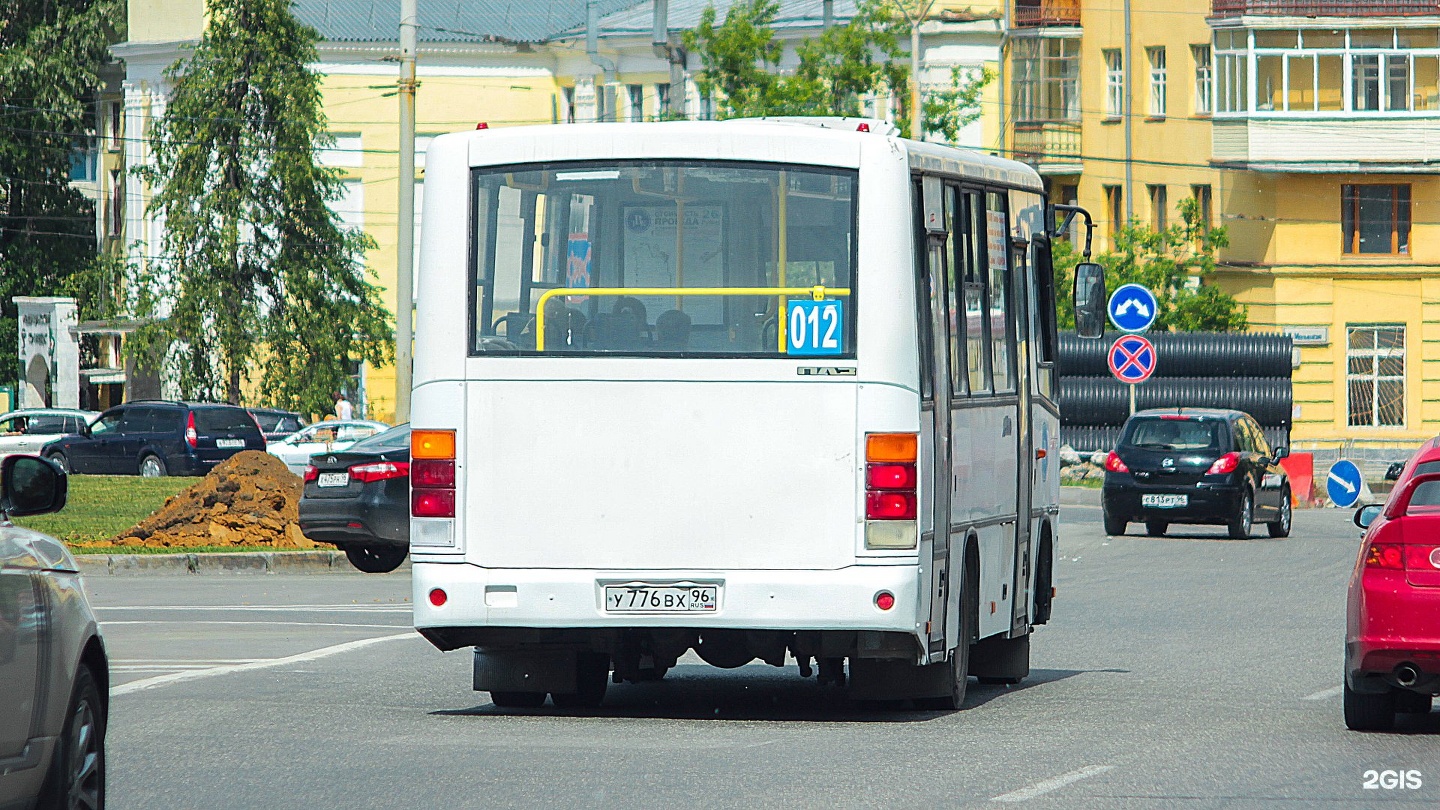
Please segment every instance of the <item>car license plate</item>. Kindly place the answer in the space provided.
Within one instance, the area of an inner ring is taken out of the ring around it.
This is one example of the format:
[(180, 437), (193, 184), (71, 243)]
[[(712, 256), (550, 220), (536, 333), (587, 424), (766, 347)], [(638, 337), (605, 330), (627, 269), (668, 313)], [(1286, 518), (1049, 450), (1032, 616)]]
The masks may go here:
[(1177, 495), (1166, 495), (1148, 494), (1141, 496), (1141, 505), (1146, 507), (1163, 508), (1171, 508), (1184, 507), (1188, 506), (1188, 496), (1183, 494)]
[(245, 448), (245, 439), (216, 439), (216, 447), (222, 449)]
[(332, 472), (330, 473), (320, 473), (317, 480), (317, 485), (322, 488), (339, 487), (347, 486), (350, 478), (348, 472)]
[(661, 586), (641, 585), (605, 586), (606, 611), (611, 612), (679, 613), (716, 612), (719, 585), (679, 585)]

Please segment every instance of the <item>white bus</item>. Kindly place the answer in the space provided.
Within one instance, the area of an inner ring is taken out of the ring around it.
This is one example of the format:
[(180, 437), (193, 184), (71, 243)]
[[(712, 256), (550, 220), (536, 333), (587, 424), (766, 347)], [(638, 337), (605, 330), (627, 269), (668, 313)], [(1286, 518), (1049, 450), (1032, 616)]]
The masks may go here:
[[(969, 676), (1013, 684), (1028, 675), (1030, 632), (1050, 617), (1059, 484), (1055, 296), (1047, 224), (1053, 224), (1038, 175), (1023, 164), (903, 139), (883, 122), (819, 119), (586, 125), (492, 129), (440, 137), (429, 147), (417, 302), (412, 421), (412, 547), (415, 627), (440, 650), (474, 647), (474, 685), (500, 706), (595, 706), (611, 682), (659, 679), (689, 650), (716, 667), (789, 663), (864, 700), (912, 698), (927, 706), (960, 707)], [(1086, 323), (1103, 294), (1082, 301)]]

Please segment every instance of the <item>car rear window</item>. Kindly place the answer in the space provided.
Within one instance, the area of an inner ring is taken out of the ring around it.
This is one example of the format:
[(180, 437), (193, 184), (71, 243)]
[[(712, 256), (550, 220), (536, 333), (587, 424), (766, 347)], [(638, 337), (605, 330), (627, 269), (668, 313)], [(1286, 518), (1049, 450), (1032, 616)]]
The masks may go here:
[(402, 449), (408, 449), (410, 442), (410, 425), (401, 425), (362, 440), (353, 445), (348, 449), (352, 452), (384, 453)]
[(1221, 430), (1224, 423), (1217, 420), (1162, 418), (1139, 418), (1131, 420), (1122, 444), (1141, 448), (1171, 451), (1188, 450), (1221, 450)]
[(248, 428), (253, 430), (256, 426), (249, 413), (242, 409), (230, 407), (215, 407), (213, 408), (198, 408), (194, 410), (196, 428), (199, 433), (210, 433), (240, 430)]

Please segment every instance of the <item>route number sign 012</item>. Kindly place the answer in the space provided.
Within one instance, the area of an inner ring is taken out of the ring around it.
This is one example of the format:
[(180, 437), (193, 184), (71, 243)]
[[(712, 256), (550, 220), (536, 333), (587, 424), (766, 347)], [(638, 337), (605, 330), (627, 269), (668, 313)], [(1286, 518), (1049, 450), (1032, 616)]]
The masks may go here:
[(793, 300), (788, 302), (786, 330), (786, 352), (791, 355), (808, 356), (839, 355), (843, 353), (843, 306), (841, 300)]

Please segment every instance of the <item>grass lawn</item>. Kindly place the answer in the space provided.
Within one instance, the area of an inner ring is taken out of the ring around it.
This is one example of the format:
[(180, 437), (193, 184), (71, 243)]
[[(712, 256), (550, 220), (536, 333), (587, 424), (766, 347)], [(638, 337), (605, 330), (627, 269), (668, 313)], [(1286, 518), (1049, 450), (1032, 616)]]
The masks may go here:
[(1102, 488), (1104, 478), (1103, 474), (1094, 474), (1082, 479), (1066, 479), (1062, 478), (1062, 486), (1096, 489)]
[[(193, 477), (144, 478), (136, 476), (113, 476), (75, 475), (69, 477), (68, 501), (64, 509), (54, 514), (15, 519), (15, 523), (56, 537), (69, 543), (104, 541), (135, 525), (161, 507), (167, 498), (202, 479)], [(171, 549), (145, 549), (157, 553), (179, 551)], [(116, 553), (119, 549), (96, 549), (104, 553)]]

